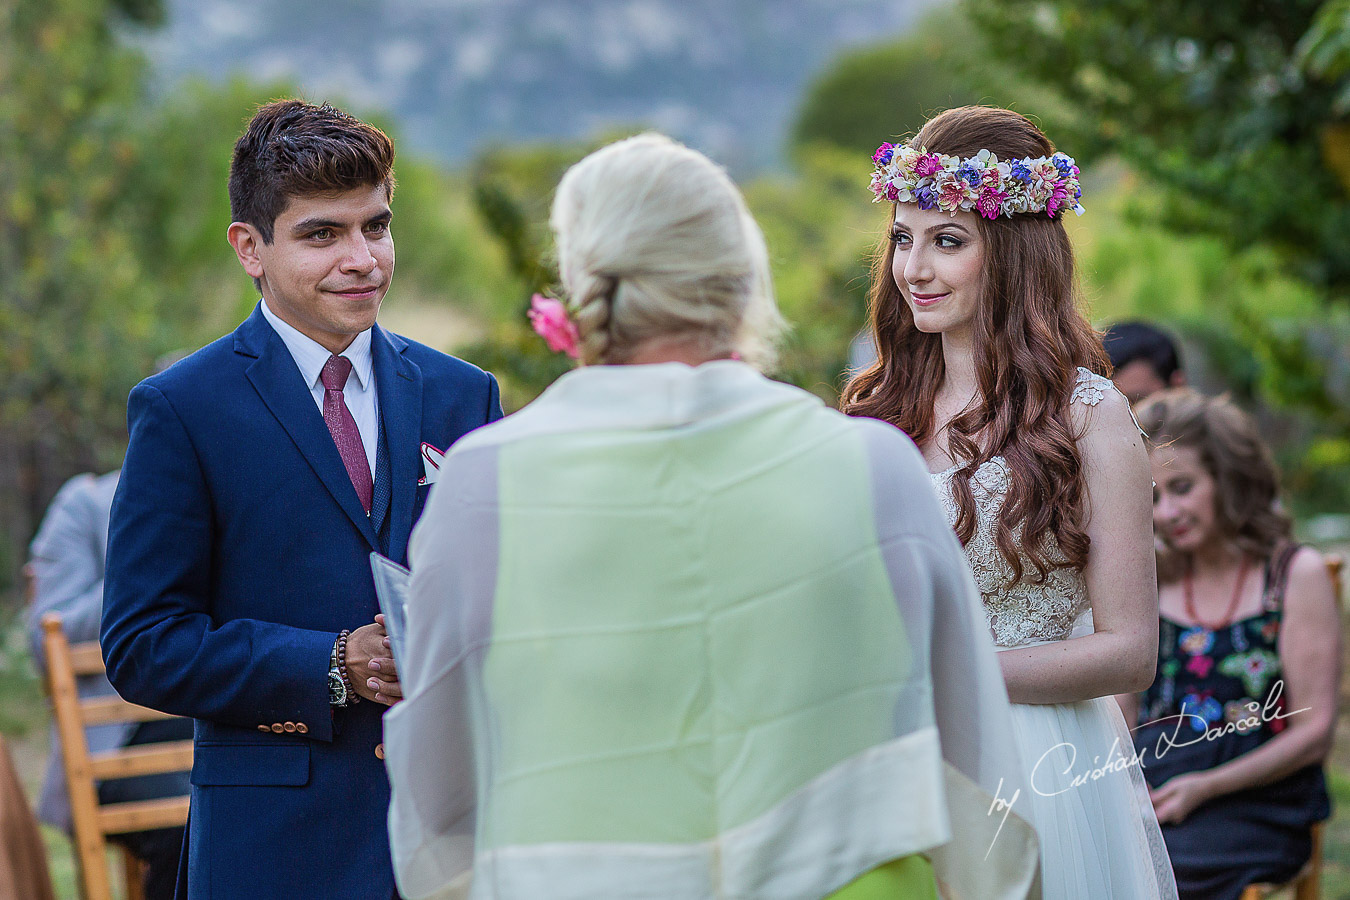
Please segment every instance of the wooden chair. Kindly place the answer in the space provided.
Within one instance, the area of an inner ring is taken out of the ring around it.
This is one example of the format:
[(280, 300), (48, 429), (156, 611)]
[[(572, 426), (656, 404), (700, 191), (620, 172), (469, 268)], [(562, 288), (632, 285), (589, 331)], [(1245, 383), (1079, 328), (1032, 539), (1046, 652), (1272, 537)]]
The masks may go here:
[[(47, 668), (47, 682), (62, 748), (63, 763), (71, 806), (74, 852), (83, 900), (112, 900), (111, 881), (106, 861), (107, 835), (185, 825), (190, 800), (187, 796), (99, 805), (96, 781), (189, 770), (193, 764), (192, 740), (137, 745), (95, 754), (89, 751), (85, 731), (86, 726), (130, 722), (143, 722), (172, 717), (113, 696), (80, 700), (76, 687), (77, 676), (103, 673), (105, 668), (97, 641), (70, 645), (63, 630), (59, 614), (48, 614), (42, 617)], [(127, 900), (142, 900), (142, 863), (123, 849)]]
[[(1262, 900), (1282, 891), (1292, 890), (1293, 900), (1322, 900), (1320, 887), (1323, 853), (1324, 823), (1313, 824), (1311, 831), (1312, 853), (1307, 863), (1291, 881), (1280, 885), (1264, 883), (1249, 885), (1241, 896), (1241, 900)], [(1343, 594), (1341, 576), (1344, 560), (1338, 555), (1326, 555), (1326, 565), (1332, 581), (1338, 607), (1343, 604)]]
[(28, 900), (55, 900), (55, 893), (50, 874), (45, 847), (34, 815), (4, 739), (0, 735), (0, 897)]

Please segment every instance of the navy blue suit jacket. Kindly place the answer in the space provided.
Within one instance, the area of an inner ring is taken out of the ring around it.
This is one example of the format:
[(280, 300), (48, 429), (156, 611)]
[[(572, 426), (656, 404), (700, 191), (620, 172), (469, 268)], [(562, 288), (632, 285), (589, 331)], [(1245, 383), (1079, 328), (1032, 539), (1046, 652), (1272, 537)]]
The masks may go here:
[[(101, 637), (109, 679), (132, 702), (196, 719), (189, 835), (179, 897), (388, 898), (395, 895), (386, 824), (390, 785), (378, 756), (383, 706), (366, 701), (338, 710), (328, 706), (328, 661), (337, 632), (371, 623), (378, 608), (367, 556), (380, 545), (309, 389), (283, 341), (257, 309), (238, 329), (134, 388), (129, 401), (130, 442), (112, 512)], [(425, 501), (421, 443), (443, 450), (469, 430), (502, 416), (495, 378), (466, 363), (374, 326), (372, 338), (373, 365), (391, 475), (387, 555), (406, 563), (408, 537)]]

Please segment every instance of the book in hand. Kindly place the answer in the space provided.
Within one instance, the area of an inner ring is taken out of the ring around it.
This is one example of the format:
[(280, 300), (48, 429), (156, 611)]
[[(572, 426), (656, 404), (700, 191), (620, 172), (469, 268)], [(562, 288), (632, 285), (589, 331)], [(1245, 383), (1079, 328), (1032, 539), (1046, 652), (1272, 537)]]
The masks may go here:
[(370, 561), (380, 611), (384, 615), (385, 629), (389, 637), (392, 651), (396, 663), (402, 659), (406, 640), (406, 605), (410, 588), (410, 570), (377, 552), (371, 552)]

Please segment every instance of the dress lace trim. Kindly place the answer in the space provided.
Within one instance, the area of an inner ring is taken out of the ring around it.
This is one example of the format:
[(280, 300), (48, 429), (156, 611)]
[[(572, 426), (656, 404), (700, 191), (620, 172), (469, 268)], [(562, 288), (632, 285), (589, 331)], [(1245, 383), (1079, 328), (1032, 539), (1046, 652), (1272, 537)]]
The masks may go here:
[(1107, 391), (1115, 390), (1113, 383), (1110, 379), (1092, 372), (1084, 367), (1078, 367), (1076, 382), (1070, 397), (1070, 403), (1081, 402), (1089, 406), (1096, 406), (1104, 397)]
[[(995, 456), (978, 467), (970, 482), (976, 513), (975, 530), (964, 550), (982, 596), (988, 620), (996, 644), (1002, 647), (1068, 639), (1080, 617), (1089, 609), (1087, 585), (1080, 569), (1054, 569), (1041, 581), (1028, 556), (1022, 554), (1023, 576), (1014, 581), (1012, 568), (999, 550), (994, 536), (1011, 477), (1004, 457)], [(1111, 381), (1080, 366), (1070, 400), (1094, 407), (1115, 387)], [(958, 513), (950, 481), (961, 463), (931, 475), (949, 523), (954, 527)], [(1047, 559), (1053, 561), (1065, 559), (1052, 536), (1046, 538)], [(1020, 531), (1013, 536), (1020, 543)]]

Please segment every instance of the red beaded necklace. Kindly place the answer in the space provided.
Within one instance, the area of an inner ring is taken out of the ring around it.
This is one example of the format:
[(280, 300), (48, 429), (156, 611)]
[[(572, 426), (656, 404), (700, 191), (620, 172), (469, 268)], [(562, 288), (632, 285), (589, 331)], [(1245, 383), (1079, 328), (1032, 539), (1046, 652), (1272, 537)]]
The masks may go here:
[(1192, 568), (1188, 564), (1183, 575), (1183, 591), (1185, 607), (1187, 614), (1193, 622), (1211, 631), (1219, 630), (1231, 624), (1235, 613), (1240, 602), (1250, 566), (1250, 558), (1244, 553), (1241, 557), (1237, 578), (1229, 605), (1221, 622), (1214, 624), (1204, 621), (1198, 614), (1195, 606)]

